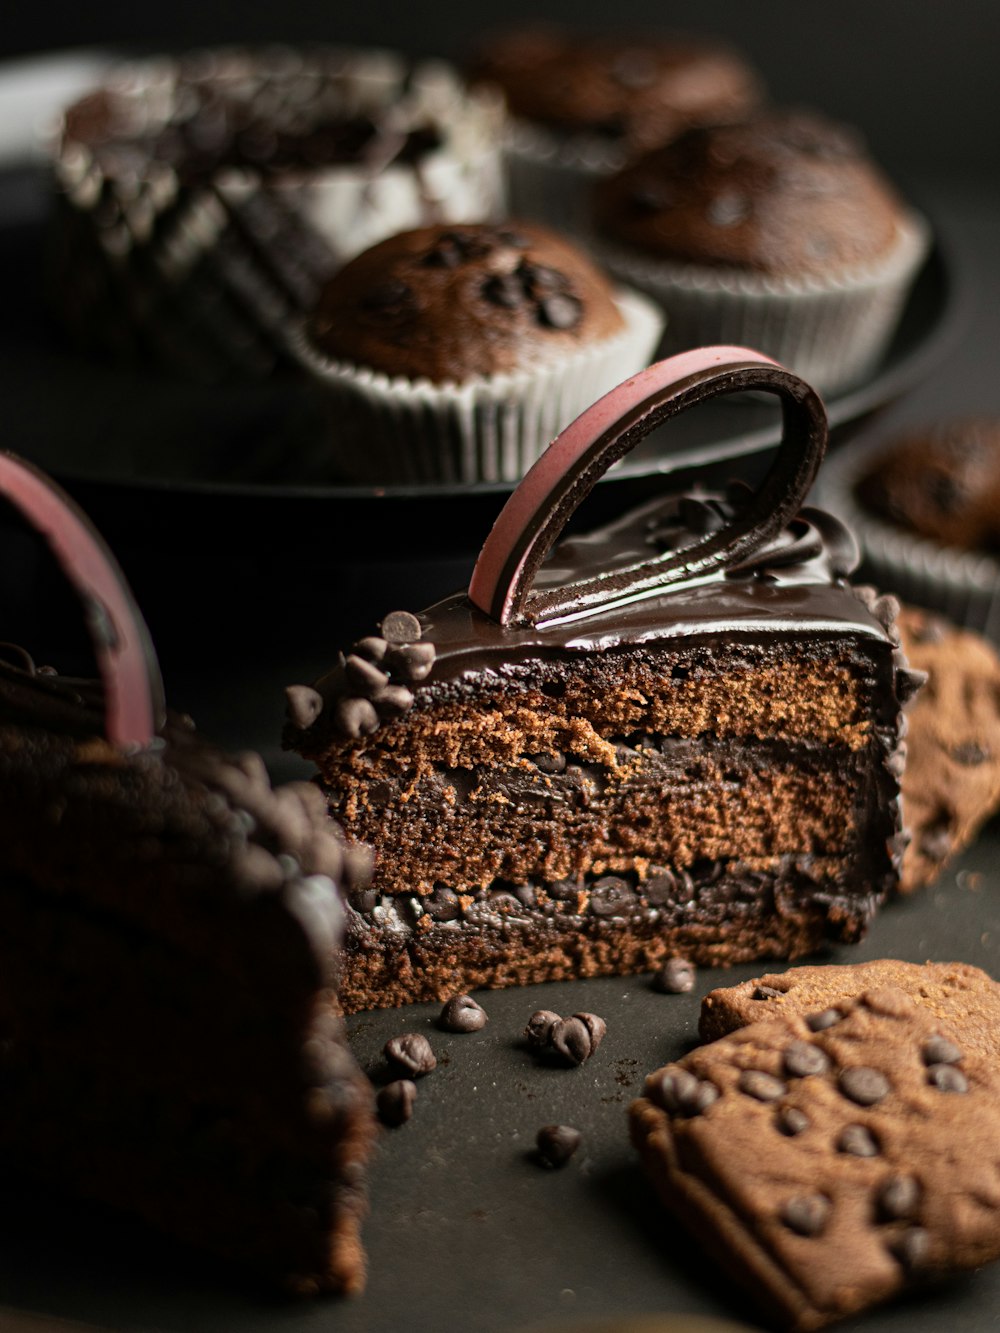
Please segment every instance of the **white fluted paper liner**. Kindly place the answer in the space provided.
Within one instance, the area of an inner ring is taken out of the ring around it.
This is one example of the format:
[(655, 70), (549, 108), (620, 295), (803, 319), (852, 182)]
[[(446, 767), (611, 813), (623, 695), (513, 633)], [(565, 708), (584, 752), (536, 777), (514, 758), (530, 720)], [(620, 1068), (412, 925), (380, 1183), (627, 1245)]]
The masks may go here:
[(526, 371), (476, 378), (462, 384), (438, 384), (394, 378), (322, 356), (310, 343), (302, 325), (292, 335), (292, 350), (322, 392), (328, 413), (331, 470), (368, 484), (517, 482), (559, 432), (604, 393), (649, 363), (662, 333), (663, 317), (656, 304), (634, 291), (617, 290), (614, 298), (626, 324), (623, 332)]
[(518, 119), (508, 123), (505, 141), (508, 186), (512, 215), (538, 221), (577, 238), (589, 236), (592, 213), (592, 193), (599, 180), (624, 166), (626, 159), (625, 147), (611, 139), (579, 134), (575, 135), (562, 134)]
[[(957, 625), (977, 631), (1000, 645), (1000, 561), (991, 555), (945, 546), (889, 523), (862, 506), (856, 495), (856, 485), (878, 462), (881, 450), (863, 442), (840, 449), (826, 458), (820, 472), (815, 493), (816, 502), (845, 521), (857, 537), (862, 550), (866, 572), (882, 591), (892, 592), (905, 601), (939, 612)], [(884, 448), (899, 447), (891, 440)]]
[(889, 346), (911, 285), (930, 248), (930, 228), (918, 214), (905, 217), (892, 252), (870, 265), (842, 274), (809, 279), (776, 279), (745, 271), (658, 261), (600, 240), (591, 243), (599, 262), (617, 278), (649, 294), (663, 306), (669, 318), (660, 354), (667, 355), (694, 347), (715, 344), (750, 346), (771, 356), (829, 396), (869, 378)]

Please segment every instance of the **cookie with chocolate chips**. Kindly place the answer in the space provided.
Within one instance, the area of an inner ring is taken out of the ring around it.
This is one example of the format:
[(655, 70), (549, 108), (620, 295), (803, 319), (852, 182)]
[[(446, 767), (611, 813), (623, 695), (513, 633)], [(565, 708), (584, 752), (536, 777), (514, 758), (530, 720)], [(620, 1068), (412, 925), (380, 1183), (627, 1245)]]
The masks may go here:
[(582, 252), (554, 233), (532, 224), (441, 225), (400, 233), (361, 254), (335, 275), (324, 289), (308, 325), (311, 342), (325, 356), (391, 376), (442, 383), (462, 383), (476, 377), (517, 371), (619, 333), (625, 326), (607, 280)]
[(900, 889), (905, 892), (935, 881), (944, 866), (970, 844), (985, 821), (1000, 808), (1000, 659), (992, 646), (977, 633), (956, 628), (942, 618), (915, 608), (905, 608), (898, 621), (902, 644), (912, 665), (928, 673), (928, 681), (910, 711), (906, 769), (902, 781), (906, 820), (912, 837), (903, 857)]
[[(936, 1014), (899, 988), (873, 989), (830, 1010), (783, 1013), (739, 1029), (648, 1076), (645, 1094), (630, 1109), (632, 1139), (665, 1203), (753, 1296), (765, 1317), (784, 1330), (813, 1330), (893, 1297), (913, 1285), (976, 1267), (1000, 1256), (1000, 1157), (998, 1153), (1000, 1070), (974, 1043), (944, 1036)], [(773, 1014), (773, 999), (756, 1002)]]
[(702, 1001), (699, 1030), (703, 1040), (712, 1040), (751, 1024), (793, 1014), (806, 1014), (814, 1030), (836, 1023), (842, 1006), (868, 990), (894, 988), (905, 992), (963, 1045), (991, 1059), (1000, 1058), (1000, 985), (980, 969), (965, 963), (926, 963), (922, 965), (891, 959), (853, 964), (793, 967), (779, 974), (768, 974), (740, 984), (713, 990)]

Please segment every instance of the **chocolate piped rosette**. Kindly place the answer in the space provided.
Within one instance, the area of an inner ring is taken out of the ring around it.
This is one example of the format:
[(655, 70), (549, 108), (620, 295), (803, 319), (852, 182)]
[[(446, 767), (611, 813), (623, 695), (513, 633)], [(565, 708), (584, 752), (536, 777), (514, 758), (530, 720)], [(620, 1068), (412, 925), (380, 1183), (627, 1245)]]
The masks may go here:
[[(291, 688), (286, 743), (317, 763), (331, 807), (349, 837), (375, 846), (372, 885), (350, 898), (340, 998), (349, 1010), (448, 996), (459, 989), (648, 970), (675, 954), (706, 964), (801, 955), (829, 940), (856, 941), (896, 881), (903, 842), (899, 797), (901, 707), (921, 683), (898, 648), (895, 600), (847, 583), (858, 554), (849, 533), (826, 513), (800, 507), (824, 452), (827, 422), (819, 397), (805, 382), (758, 352), (717, 346), (683, 354), (638, 373), (599, 400), (557, 438), (510, 497), (480, 555), (469, 588), (415, 616), (396, 612), (350, 648), (315, 686)], [(554, 545), (566, 521), (605, 470), (657, 424), (716, 395), (751, 390), (776, 394), (782, 406), (784, 437), (760, 490), (659, 499), (597, 531)]]
[(310, 307), (324, 281), (348, 258), (400, 228), (442, 221), (473, 221), (503, 215), (505, 194), (500, 142), (505, 117), (500, 100), (487, 90), (469, 92), (452, 68), (437, 60), (412, 64), (391, 51), (314, 46), (273, 48), (218, 48), (124, 63), (96, 90), (67, 108), (52, 138), (52, 162), (56, 187), (49, 285), (53, 304), (64, 325), (81, 345), (121, 359), (150, 363), (201, 381), (267, 373), (286, 362), (287, 323)]
[(344, 847), (311, 783), (273, 788), (258, 754), (225, 755), (201, 738), (188, 718), (164, 712), (160, 674), (146, 627), (116, 563), (83, 514), (44, 475), (10, 454), (0, 454), (0, 491), (45, 538), (80, 599), (100, 671), (100, 681), (63, 677), (8, 643), (0, 647), (0, 1003), (0, 1164), (121, 1209), (171, 1235), (300, 1292), (360, 1290), (366, 1271), (359, 1230), (366, 1208), (364, 1170), (375, 1132), (370, 1087), (350, 1056), (336, 1011), (335, 957), (341, 945), (344, 913), (341, 891), (364, 883), (366, 853)]

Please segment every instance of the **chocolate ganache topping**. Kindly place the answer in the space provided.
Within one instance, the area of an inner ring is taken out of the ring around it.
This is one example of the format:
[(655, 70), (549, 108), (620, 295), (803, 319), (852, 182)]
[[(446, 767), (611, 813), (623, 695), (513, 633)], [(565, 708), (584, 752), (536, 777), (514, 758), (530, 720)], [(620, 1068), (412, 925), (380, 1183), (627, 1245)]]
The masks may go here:
[[(897, 603), (844, 583), (858, 563), (858, 548), (850, 532), (829, 513), (801, 506), (826, 448), (826, 422), (821, 400), (807, 385), (766, 357), (744, 348), (704, 348), (672, 358), (634, 376), (595, 404), (553, 443), (509, 499), (481, 553), (468, 592), (448, 598), (407, 621), (406, 639), (389, 646), (384, 636), (360, 640), (314, 687), (291, 686), (286, 744), (312, 754), (327, 736), (361, 737), (420, 701), (412, 686), (446, 690), (473, 673), (506, 672), (528, 661), (679, 639), (695, 642), (762, 632), (781, 637), (861, 635), (892, 643), (897, 698), (901, 702), (920, 686), (920, 674), (907, 668), (893, 624)], [(723, 496), (695, 494), (657, 499), (608, 526), (551, 546), (564, 524), (604, 471), (663, 419), (716, 394), (749, 389), (775, 392), (782, 400), (785, 431), (771, 470), (757, 492), (736, 484)], [(419, 667), (414, 675), (413, 652), (420, 648)]]

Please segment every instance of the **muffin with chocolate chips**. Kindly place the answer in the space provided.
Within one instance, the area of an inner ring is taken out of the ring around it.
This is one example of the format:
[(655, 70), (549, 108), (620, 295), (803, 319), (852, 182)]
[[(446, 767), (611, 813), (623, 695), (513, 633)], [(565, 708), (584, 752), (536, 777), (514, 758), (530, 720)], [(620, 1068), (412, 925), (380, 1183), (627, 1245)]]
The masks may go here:
[(858, 537), (874, 579), (919, 605), (939, 611), (962, 627), (978, 631), (1000, 643), (1000, 418), (980, 416), (951, 419), (906, 429), (880, 441), (860, 440), (834, 456), (820, 482), (825, 502), (848, 520)]
[(760, 348), (828, 394), (845, 389), (872, 372), (892, 336), (909, 286), (927, 250), (928, 229), (869, 158), (855, 131), (803, 110), (771, 109), (740, 123), (689, 131), (671, 143), (640, 156), (598, 186), (594, 198), (594, 222), (605, 243), (600, 255), (614, 273), (658, 298), (669, 312), (666, 351), (714, 343), (739, 343)]
[(594, 180), (621, 167), (631, 154), (667, 142), (691, 126), (731, 121), (750, 111), (762, 98), (762, 80), (741, 53), (711, 38), (692, 35), (618, 37), (585, 35), (542, 24), (500, 32), (484, 40), (469, 65), (473, 83), (491, 85), (502, 91), (512, 118), (507, 139), (513, 208), (570, 230), (578, 230), (586, 223), (588, 194)]
[(330, 410), (331, 460), (346, 474), (365, 481), (517, 481), (557, 432), (600, 394), (645, 365), (659, 338), (663, 320), (652, 303), (633, 292), (616, 290), (584, 254), (556, 234), (533, 224), (438, 226), (400, 233), (358, 256), (329, 281), (296, 340), (300, 357), (322, 390)]

